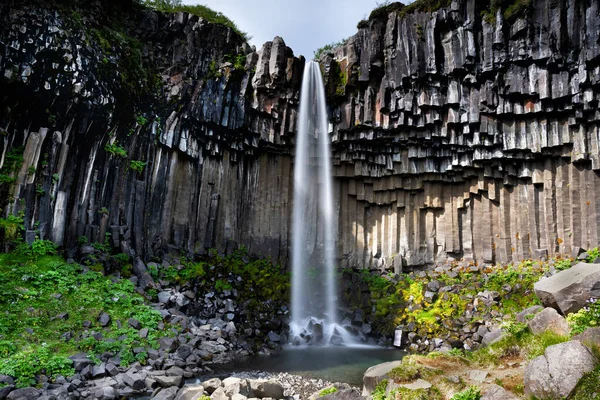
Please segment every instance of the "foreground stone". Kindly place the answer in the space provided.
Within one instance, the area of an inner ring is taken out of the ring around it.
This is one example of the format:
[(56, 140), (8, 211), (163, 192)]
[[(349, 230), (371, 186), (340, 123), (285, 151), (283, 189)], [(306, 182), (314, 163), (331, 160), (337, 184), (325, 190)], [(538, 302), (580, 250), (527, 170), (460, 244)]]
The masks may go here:
[(573, 337), (572, 340), (576, 340), (580, 342), (591, 350), (593, 350), (595, 346), (600, 351), (600, 327), (593, 327), (587, 329), (582, 333)]
[(520, 400), (517, 396), (498, 385), (492, 384), (483, 394), (480, 400)]
[(548, 307), (535, 315), (533, 319), (528, 324), (529, 327), (534, 334), (538, 335), (546, 331), (550, 331), (562, 336), (568, 336), (570, 333), (570, 328), (565, 318), (559, 314), (554, 308)]
[(545, 307), (552, 307), (559, 311), (564, 315), (578, 311), (586, 305), (586, 301), (593, 297), (600, 298), (600, 264), (594, 264), (580, 263), (569, 269), (560, 272), (549, 278), (544, 278), (534, 284), (534, 289), (535, 293)]
[(589, 350), (578, 341), (571, 341), (547, 347), (544, 355), (538, 357), (528, 364), (525, 370), (524, 377), (524, 388), (526, 396), (534, 396), (540, 400), (547, 399), (559, 399), (568, 397), (575, 388), (583, 375), (591, 371), (595, 368), (597, 361)]
[(393, 369), (402, 365), (402, 361), (392, 361), (373, 366), (368, 369), (365, 373), (363, 377), (363, 383), (362, 396), (368, 396), (372, 394), (378, 384), (383, 380), (388, 378), (388, 373)]

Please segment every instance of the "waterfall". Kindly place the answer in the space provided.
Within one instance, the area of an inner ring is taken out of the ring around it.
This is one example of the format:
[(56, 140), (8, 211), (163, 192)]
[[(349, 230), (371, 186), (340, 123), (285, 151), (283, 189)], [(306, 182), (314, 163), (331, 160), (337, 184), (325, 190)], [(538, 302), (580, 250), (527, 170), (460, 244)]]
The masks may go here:
[(338, 326), (334, 226), (333, 194), (327, 112), (324, 88), (319, 64), (309, 60), (304, 70), (300, 100), (300, 107), (296, 138), (296, 147), (294, 171), (294, 194), (292, 230), (292, 296), (290, 329), (293, 342), (297, 344), (305, 343), (338, 344), (350, 342), (345, 330)]

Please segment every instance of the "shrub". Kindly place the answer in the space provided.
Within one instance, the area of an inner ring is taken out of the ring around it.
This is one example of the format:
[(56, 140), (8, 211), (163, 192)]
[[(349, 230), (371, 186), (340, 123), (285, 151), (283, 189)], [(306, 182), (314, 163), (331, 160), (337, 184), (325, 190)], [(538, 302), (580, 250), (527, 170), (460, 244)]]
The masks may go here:
[(132, 160), (130, 164), (130, 168), (135, 171), (139, 173), (141, 173), (146, 165), (147, 163), (142, 161), (136, 160)]
[(588, 305), (577, 312), (568, 315), (567, 320), (572, 329), (572, 334), (578, 334), (583, 332), (590, 327), (595, 327), (600, 325), (600, 301), (596, 298), (590, 298), (587, 302)]
[(127, 151), (121, 146), (119, 144), (117, 140), (116, 140), (112, 143), (107, 143), (104, 148), (105, 150), (106, 151), (112, 155), (123, 158), (127, 158)]
[(478, 400), (481, 398), (481, 394), (479, 388), (472, 386), (467, 389), (461, 392), (456, 393), (452, 398), (451, 400)]
[(592, 249), (587, 251), (588, 255), (587, 260), (585, 260), (589, 263), (593, 263), (599, 256), (600, 258), (600, 251), (598, 247), (596, 247)]
[(19, 255), (26, 256), (32, 259), (36, 259), (43, 256), (48, 255), (52, 255), (56, 254), (57, 245), (51, 241), (47, 240), (41, 240), (37, 237), (31, 245), (24, 243), (19, 244), (15, 250), (15, 253)]

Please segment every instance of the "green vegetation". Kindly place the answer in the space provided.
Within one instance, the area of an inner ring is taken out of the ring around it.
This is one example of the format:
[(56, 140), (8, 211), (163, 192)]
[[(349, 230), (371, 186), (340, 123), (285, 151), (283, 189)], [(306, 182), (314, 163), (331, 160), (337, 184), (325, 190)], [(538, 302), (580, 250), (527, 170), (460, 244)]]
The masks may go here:
[(449, 7), (451, 3), (451, 0), (416, 0), (410, 4), (405, 6), (402, 2), (393, 2), (387, 0), (381, 3), (378, 3), (377, 7), (373, 9), (368, 18), (369, 19), (362, 20), (357, 24), (357, 28), (360, 29), (368, 28), (370, 26), (370, 22), (379, 19), (385, 19), (391, 13), (395, 12), (401, 17), (405, 16), (405, 15), (417, 12), (431, 12), (441, 9), (439, 8)]
[(578, 334), (584, 332), (587, 328), (600, 326), (600, 300), (593, 298), (588, 300), (588, 305), (577, 312), (568, 315), (567, 318), (573, 334)]
[(400, 16), (416, 12), (433, 12), (443, 8), (451, 6), (451, 0), (417, 0), (403, 8), (399, 13)]
[(333, 42), (317, 49), (314, 53), (314, 57), (313, 58), (314, 60), (318, 60), (321, 56), (323, 54), (329, 52), (335, 48), (342, 46), (347, 42), (348, 38), (346, 38), (337, 42)]
[(329, 387), (324, 389), (319, 392), (319, 397), (322, 397), (327, 395), (330, 394), (337, 392), (339, 390), (335, 387)]
[(22, 215), (17, 216), (15, 215), (8, 215), (7, 218), (0, 218), (0, 227), (4, 232), (5, 238), (9, 241), (15, 241), (20, 238), (20, 234), (24, 231), (24, 220)]
[(373, 399), (374, 400), (386, 400), (386, 391), (388, 383), (388, 379), (383, 379), (376, 387), (372, 395)]
[(490, 0), (489, 5), (486, 10), (482, 11), (482, 16), (487, 22), (492, 24), (496, 22), (496, 15), (499, 9), (502, 11), (504, 19), (511, 22), (520, 17), (525, 17), (532, 9), (532, 0)]
[(214, 79), (219, 78), (223, 75), (216, 60), (211, 60), (207, 72), (205, 76), (208, 79)]
[(451, 400), (478, 400), (481, 398), (481, 394), (479, 388), (473, 386), (461, 392), (456, 393), (452, 398)]
[[(498, 266), (472, 272), (466, 267), (453, 278), (444, 273), (436, 279), (441, 286), (454, 286), (453, 292), (440, 292), (429, 298), (424, 297), (430, 278), (404, 275), (398, 278), (385, 277), (374, 275), (364, 269), (360, 274), (361, 280), (369, 285), (370, 293), (370, 301), (375, 311), (375, 324), (377, 330), (386, 334), (391, 334), (396, 326), (414, 323), (418, 334), (422, 337), (434, 337), (446, 331), (441, 321), (455, 320), (463, 316), (477, 294), (485, 290), (492, 292), (504, 293), (507, 284), (512, 290), (498, 299), (498, 303), (490, 306), (491, 310), (495, 310), (501, 315), (513, 314), (540, 302), (533, 292), (533, 284), (544, 274), (548, 267), (546, 264), (527, 261), (518, 265)], [(360, 297), (349, 300), (360, 302)], [(364, 311), (369, 312), (371, 307)]]
[(403, 400), (443, 400), (444, 398), (441, 393), (439, 389), (434, 386), (428, 389), (416, 389), (416, 390), (404, 388), (402, 387), (392, 390), (388, 398), (389, 400), (399, 398)]
[(600, 257), (600, 251), (598, 247), (596, 247), (592, 249), (587, 251), (588, 256), (586, 260), (588, 264), (589, 263), (593, 263), (596, 259)]
[(135, 171), (139, 173), (141, 173), (146, 165), (147, 163), (140, 160), (132, 160), (130, 164), (130, 168)]
[(114, 156), (125, 158), (127, 157), (127, 152), (124, 147), (120, 146), (117, 140), (115, 140), (111, 143), (106, 143), (106, 144), (104, 148), (107, 152)]
[(127, 35), (122, 27), (116, 24), (112, 26), (103, 26), (89, 30), (91, 38), (97, 43), (101, 50), (103, 55), (100, 72), (104, 73), (117, 74), (120, 78), (120, 82), (123, 98), (130, 103), (132, 107), (137, 103), (141, 102), (144, 97), (157, 91), (162, 85), (161, 78), (152, 67), (144, 64), (143, 55), (143, 46), (140, 41)]
[(528, 359), (532, 359), (543, 354), (547, 347), (567, 341), (570, 338), (561, 336), (549, 331), (543, 333), (539, 335), (534, 335), (529, 331), (527, 331), (518, 336), (512, 334), (508, 334), (500, 340), (488, 346), (472, 352), (466, 352), (465, 357), (472, 362), (484, 367), (496, 366), (501, 364), (504, 359), (508, 359), (516, 357), (522, 357)]
[(411, 382), (417, 379), (423, 379), (427, 380), (433, 376), (438, 375), (443, 373), (444, 371), (417, 364), (412, 356), (407, 356), (402, 359), (402, 365), (392, 369), (388, 375), (395, 383), (406, 383)]
[(246, 41), (248, 41), (252, 38), (245, 32), (241, 31), (233, 21), (221, 13), (213, 10), (206, 6), (202, 5), (184, 5), (181, 0), (142, 0), (142, 3), (154, 9), (164, 12), (186, 12), (197, 16), (209, 22), (223, 25), (231, 29), (239, 35)]
[(23, 162), (23, 155), (24, 147), (15, 147), (10, 150), (6, 153), (3, 167), (0, 170), (0, 185), (8, 183), (12, 183), (16, 181), (16, 175), (21, 167)]
[[(145, 305), (143, 297), (136, 293), (131, 281), (106, 277), (97, 272), (87, 271), (77, 264), (67, 264), (61, 257), (51, 255), (56, 247), (45, 241), (36, 241), (25, 251), (24, 245), (12, 254), (0, 254), (0, 289), (3, 295), (0, 301), (0, 306), (4, 312), (0, 314), (0, 355), (0, 373), (14, 376), (19, 387), (34, 385), (36, 375), (42, 373), (54, 377), (60, 375), (67, 376), (73, 374), (72, 363), (67, 356), (82, 351), (97, 356), (107, 351), (120, 356), (123, 364), (136, 360), (145, 362), (143, 355), (136, 358), (133, 351), (135, 347), (157, 348), (157, 337), (167, 335), (158, 328), (162, 318), (158, 312)], [(124, 323), (119, 327), (118, 321), (124, 322), (133, 317), (149, 330), (148, 339), (141, 339), (137, 331)], [(100, 312), (105, 312), (112, 318), (107, 330), (103, 330), (97, 321)], [(92, 336), (92, 331), (102, 331), (103, 337), (97, 339)], [(89, 326), (89, 330), (83, 328), (85, 320)]]
[(598, 394), (598, 384), (600, 381), (600, 365), (594, 370), (587, 374), (579, 381), (578, 385), (573, 394), (570, 398), (572, 400), (587, 400), (597, 398)]

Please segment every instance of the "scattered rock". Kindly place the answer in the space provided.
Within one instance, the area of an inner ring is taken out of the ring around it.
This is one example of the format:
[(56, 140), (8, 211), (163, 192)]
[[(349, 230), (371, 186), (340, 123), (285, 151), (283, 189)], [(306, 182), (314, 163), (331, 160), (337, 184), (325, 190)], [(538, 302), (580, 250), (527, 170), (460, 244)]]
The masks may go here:
[(30, 387), (26, 388), (16, 389), (12, 391), (7, 395), (6, 400), (29, 400), (38, 398), (41, 394), (40, 390)]
[(528, 317), (529, 315), (533, 316), (534, 315), (538, 312), (544, 309), (545, 308), (539, 305), (535, 305), (535, 306), (530, 307), (518, 313), (515, 317), (516, 322), (522, 323), (526, 323), (529, 321)]
[(535, 315), (533, 319), (528, 324), (529, 327), (534, 334), (540, 334), (546, 331), (550, 331), (562, 336), (568, 336), (570, 333), (570, 328), (565, 318), (558, 314), (558, 312), (553, 308), (547, 307)]
[(283, 386), (279, 383), (271, 380), (267, 381), (261, 381), (251, 380), (250, 385), (254, 396), (262, 398), (269, 398), (280, 399), (284, 397), (284, 390)]
[(388, 373), (393, 369), (401, 365), (402, 365), (402, 361), (392, 361), (373, 366), (368, 369), (365, 373), (363, 377), (363, 383), (362, 396), (368, 396), (372, 394), (378, 384), (383, 380), (388, 378)]
[(183, 377), (181, 376), (171, 376), (157, 375), (152, 378), (162, 387), (165, 388), (174, 386), (179, 387), (182, 385), (183, 381)]
[(99, 322), (101, 326), (105, 327), (111, 322), (111, 318), (107, 313), (103, 312), (102, 311), (98, 317), (98, 322)]
[(524, 387), (526, 396), (534, 396), (540, 399), (556, 399), (568, 397), (584, 374), (593, 370), (596, 365), (596, 360), (589, 350), (578, 341), (570, 341), (547, 347), (543, 355), (536, 358), (526, 366), (524, 376)]
[(151, 398), (154, 400), (173, 400), (175, 399), (177, 395), (178, 389), (177, 387), (170, 387), (168, 388), (164, 388), (159, 391), (156, 395)]
[(582, 333), (572, 337), (572, 340), (576, 340), (580, 342), (590, 349), (590, 350), (594, 348), (600, 349), (600, 327), (592, 327), (587, 329)]
[(508, 391), (500, 386), (495, 384), (491, 384), (488, 388), (483, 394), (480, 400), (519, 400), (519, 397)]
[(580, 263), (571, 268), (560, 272), (549, 278), (543, 278), (534, 284), (535, 293), (545, 307), (552, 307), (559, 311), (564, 315), (575, 312), (584, 307), (588, 299), (600, 297), (600, 264), (594, 264)]

